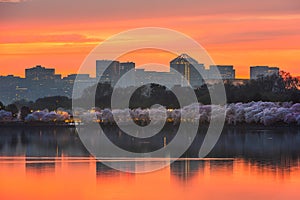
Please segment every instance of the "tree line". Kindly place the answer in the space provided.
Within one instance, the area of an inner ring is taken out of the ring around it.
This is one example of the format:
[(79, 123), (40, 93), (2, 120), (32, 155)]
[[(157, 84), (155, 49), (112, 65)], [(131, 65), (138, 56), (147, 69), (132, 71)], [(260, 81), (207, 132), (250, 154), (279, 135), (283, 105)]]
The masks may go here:
[[(253, 101), (287, 102), (300, 103), (300, 79), (293, 77), (288, 73), (282, 71), (279, 75), (275, 75), (263, 77), (256, 79), (247, 81), (243, 84), (236, 84), (230, 79), (223, 82), (227, 98), (227, 103), (235, 103), (240, 102), (245, 103)], [(153, 84), (145, 85), (137, 89), (130, 98), (129, 105), (130, 108), (148, 108), (155, 104), (160, 104), (168, 108), (179, 108), (180, 106), (175, 94), (164, 86)], [(108, 84), (98, 84), (98, 85), (85, 90), (82, 98), (78, 99), (80, 105), (85, 105), (86, 99), (95, 98), (96, 107), (103, 108), (110, 108), (111, 98), (113, 88)], [(211, 102), (209, 91), (213, 91), (219, 88), (218, 84), (211, 85), (205, 84), (204, 85), (194, 90), (198, 101), (203, 104), (210, 104)], [(172, 89), (180, 94), (181, 98), (189, 98), (189, 87), (182, 87), (176, 86)], [(115, 93), (121, 97), (130, 92), (133, 88), (124, 88), (120, 89), (115, 89)], [(122, 103), (122, 99), (119, 99), (120, 107), (125, 107), (126, 102)], [(93, 91), (96, 91), (96, 96), (94, 95)]]

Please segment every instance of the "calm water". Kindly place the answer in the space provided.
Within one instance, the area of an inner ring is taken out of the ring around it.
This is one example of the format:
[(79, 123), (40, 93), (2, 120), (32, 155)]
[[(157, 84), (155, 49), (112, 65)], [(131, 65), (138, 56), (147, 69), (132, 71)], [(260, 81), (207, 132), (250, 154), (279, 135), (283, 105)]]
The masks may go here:
[[(152, 199), (265, 199), (299, 199), (300, 170), (299, 166), (300, 148), (300, 128), (284, 127), (265, 128), (261, 127), (244, 127), (226, 127), (217, 145), (209, 155), (207, 159), (202, 160), (195, 158), (200, 147), (203, 137), (201, 130), (190, 148), (181, 159), (163, 169), (152, 173), (140, 174), (125, 173), (112, 169), (93, 159), (82, 144), (74, 129), (70, 128), (50, 128), (26, 127), (22, 128), (0, 127), (0, 199)], [(167, 130), (154, 140), (147, 141), (135, 141), (125, 136), (114, 128), (108, 128), (109, 136), (116, 144), (123, 144), (123, 148), (133, 151), (139, 150), (144, 152), (156, 149), (163, 145), (162, 137), (172, 140), (172, 135)], [(124, 164), (133, 169), (147, 165), (155, 164), (155, 162), (137, 162), (130, 160)], [(113, 160), (117, 163), (121, 161)]]

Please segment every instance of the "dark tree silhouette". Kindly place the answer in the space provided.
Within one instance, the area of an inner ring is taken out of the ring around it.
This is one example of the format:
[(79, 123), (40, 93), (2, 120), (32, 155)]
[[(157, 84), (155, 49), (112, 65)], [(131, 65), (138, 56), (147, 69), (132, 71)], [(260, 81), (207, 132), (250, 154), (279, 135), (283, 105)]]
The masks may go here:
[(179, 103), (175, 95), (172, 91), (168, 90), (165, 86), (163, 86), (156, 84), (149, 84), (141, 87), (136, 90), (133, 94), (130, 99), (129, 106), (131, 109), (138, 108), (149, 108), (154, 105), (157, 104), (164, 106), (167, 108), (177, 108), (179, 107)]
[(3, 110), (5, 108), (3, 103), (0, 101), (0, 110)]
[(20, 110), (20, 119), (23, 121), (25, 121), (25, 119), (31, 112), (30, 108), (26, 106), (23, 106)]
[(14, 104), (10, 104), (6, 106), (5, 110), (11, 112), (14, 118), (17, 117), (18, 111), (18, 109), (16, 105)]
[[(280, 75), (274, 75), (265, 77), (261, 77), (255, 80), (250, 80), (241, 85), (234, 85), (232, 81), (225, 81), (224, 84), (228, 103), (259, 101), (263, 101), (282, 102), (287, 101), (300, 102), (300, 80), (292, 77), (289, 73), (284, 72), (280, 72)], [(145, 85), (137, 89), (130, 98), (129, 107), (132, 108), (148, 108), (155, 104), (160, 104), (168, 108), (178, 108), (179, 106), (177, 98), (172, 91), (168, 90), (163, 86), (155, 84), (148, 84), (150, 85)], [(111, 108), (111, 99), (113, 88), (108, 84), (99, 84), (85, 90), (83, 95), (78, 101), (83, 105), (87, 102), (87, 98), (95, 98), (96, 106), (100, 108)], [(204, 85), (194, 90), (198, 100), (201, 104), (210, 104), (211, 101), (208, 89), (209, 86), (212, 92), (217, 85)], [(179, 93), (186, 98), (190, 98), (187, 92), (189, 88), (177, 86), (173, 88), (174, 93)], [(129, 92), (131, 88), (120, 88), (115, 90), (116, 94), (121, 97)], [(120, 97), (120, 108), (124, 108), (127, 102), (123, 101)], [(96, 97), (91, 96), (96, 89)]]
[(227, 97), (228, 103), (242, 102), (259, 101), (263, 101), (282, 102), (287, 101), (300, 102), (299, 94), (300, 95), (299, 87), (300, 89), (300, 83), (299, 79), (293, 77), (288, 73), (282, 71), (279, 76), (276, 75), (264, 77), (261, 77), (255, 80), (250, 80), (244, 85), (239, 86), (235, 86), (230, 83), (226, 83), (225, 86)]
[(16, 101), (13, 103), (17, 106), (19, 110), (24, 106), (31, 108), (33, 106), (34, 102), (32, 101), (28, 101), (24, 99), (22, 99), (20, 100)]
[(72, 101), (68, 97), (58, 96), (54, 96), (52, 97), (48, 97), (37, 99), (35, 103), (32, 105), (32, 109), (37, 110), (49, 109), (50, 111), (58, 109), (58, 108), (71, 109), (72, 105)]

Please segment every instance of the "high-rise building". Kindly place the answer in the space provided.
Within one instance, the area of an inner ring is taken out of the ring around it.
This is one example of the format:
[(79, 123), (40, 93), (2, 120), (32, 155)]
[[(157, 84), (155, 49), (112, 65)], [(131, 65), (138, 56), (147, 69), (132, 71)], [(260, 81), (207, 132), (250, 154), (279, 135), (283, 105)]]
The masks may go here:
[(36, 67), (30, 68), (25, 70), (25, 78), (28, 80), (34, 81), (34, 80), (38, 81), (45, 80), (52, 80), (56, 79), (55, 73), (55, 69), (42, 67), (41, 65), (37, 65)]
[(203, 64), (199, 64), (198, 61), (197, 61), (188, 55), (186, 54), (182, 54), (171, 61), (170, 62), (170, 68), (171, 68), (177, 71), (183, 76), (182, 82), (184, 81), (183, 79), (187, 79), (185, 80), (193, 87), (198, 87), (202, 85), (203, 83), (203, 78), (201, 74), (198, 72), (204, 72), (204, 66)]
[(180, 85), (181, 84), (180, 81), (176, 75), (172, 73), (168, 72), (147, 71), (144, 70), (146, 69), (136, 69), (136, 76), (135, 78), (136, 84), (141, 85), (148, 83), (153, 83), (168, 87), (168, 88), (172, 88), (176, 85)]
[(18, 77), (11, 75), (7, 75), (9, 76), (0, 76), (0, 101), (5, 104), (8, 104), (21, 99), (27, 99), (27, 87), (24, 86), (25, 79), (23, 78)]
[(123, 62), (121, 63), (120, 64), (120, 76), (122, 76), (129, 71), (133, 69), (135, 69), (135, 63), (133, 62)]
[(119, 61), (105, 60), (97, 60), (96, 63), (96, 76), (98, 79), (100, 83), (109, 83), (113, 86), (115, 85), (120, 77), (120, 65)]
[(123, 62), (121, 63), (120, 64), (120, 77), (118, 85), (118, 87), (125, 87), (134, 86), (135, 84), (135, 75), (136, 77), (135, 68), (135, 63), (133, 62)]
[[(95, 78), (91, 78), (89, 74), (71, 74), (66, 77), (63, 78), (63, 90), (67, 95), (65, 96), (71, 96), (74, 98), (80, 98), (83, 94), (84, 90), (96, 84), (96, 82)], [(73, 93), (73, 89), (76, 89), (76, 93)], [(76, 79), (76, 83), (75, 81)]]
[(24, 86), (17, 87), (19, 88), (17, 89), (23, 92), (21, 93), (25, 93), (23, 88), (28, 88), (26, 94), (27, 92), (27, 96), (30, 100), (32, 99), (34, 100), (41, 97), (60, 95), (64, 95), (64, 93), (62, 93), (61, 76), (60, 74), (55, 74), (55, 69), (42, 67), (41, 65), (38, 65), (32, 68), (26, 69), (25, 70), (25, 79)]
[(76, 79), (79, 80), (86, 80), (90, 79), (90, 75), (88, 74), (69, 74), (68, 76), (63, 78), (63, 80), (73, 81), (73, 83)]
[(256, 79), (261, 77), (272, 76), (270, 75), (275, 75), (279, 76), (279, 71), (281, 70), (277, 67), (261, 66), (251, 66), (250, 69), (250, 79)]
[[(231, 65), (211, 65), (208, 72), (208, 79), (218, 79), (222, 78), (222, 80), (231, 80), (235, 79), (235, 70), (233, 66)], [(219, 77), (218, 75), (219, 72)]]

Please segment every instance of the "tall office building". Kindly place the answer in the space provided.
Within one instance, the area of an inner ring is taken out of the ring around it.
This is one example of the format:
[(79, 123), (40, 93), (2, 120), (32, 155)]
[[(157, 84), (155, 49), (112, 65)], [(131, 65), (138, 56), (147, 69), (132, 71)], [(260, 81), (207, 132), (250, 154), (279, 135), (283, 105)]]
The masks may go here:
[(21, 99), (26, 99), (27, 97), (28, 88), (24, 86), (25, 80), (26, 79), (18, 77), (11, 75), (7, 75), (9, 76), (0, 76), (0, 101), (5, 104), (8, 104)]
[(62, 96), (68, 94), (64, 92), (64, 89), (62, 81), (61, 76), (60, 74), (55, 74), (55, 69), (42, 67), (41, 65), (38, 65), (32, 68), (26, 69), (25, 70), (25, 79), (22, 85), (17, 88), (17, 89), (23, 93), (26, 98), (23, 99), (25, 99), (34, 100), (38, 98), (49, 96), (53, 96), (60, 95)]
[(119, 82), (117, 86), (120, 87), (125, 87), (134, 86), (136, 82), (135, 81), (136, 74), (135, 71), (135, 63), (133, 62), (124, 62), (120, 63), (120, 77)]
[(109, 83), (113, 86), (115, 85), (120, 77), (120, 65), (119, 61), (105, 60), (97, 60), (96, 63), (96, 76), (98, 79), (100, 83)]
[[(204, 72), (204, 66), (203, 64), (199, 64), (198, 61), (197, 61), (186, 54), (181, 54), (181, 55), (177, 57), (170, 62), (170, 68), (171, 68), (179, 72), (183, 77), (192, 87), (198, 87), (202, 85), (203, 83), (203, 78), (199, 72), (199, 71)], [(185, 80), (182, 80), (182, 85), (184, 85), (183, 82)]]
[[(80, 98), (83, 94), (85, 89), (89, 88), (96, 84), (96, 82), (95, 78), (91, 78), (89, 74), (71, 74), (66, 77), (63, 78), (62, 84), (64, 88), (63, 89), (63, 90), (66, 94), (66, 96), (71, 96), (74, 98)], [(76, 89), (76, 93), (73, 93), (73, 89)], [(76, 79), (76, 83), (75, 81)]]
[[(231, 80), (235, 79), (235, 70), (233, 66), (231, 65), (211, 65), (209, 70), (208, 73), (208, 79), (218, 79), (222, 78), (222, 80)], [(219, 77), (218, 75), (219, 72)]]
[(165, 86), (169, 88), (172, 88), (177, 85), (180, 85), (180, 80), (176, 79), (178, 78), (176, 75), (169, 72), (165, 72), (149, 71), (145, 71), (145, 69), (136, 69), (136, 77), (135, 79), (137, 84), (141, 84), (142, 85), (150, 82), (151, 83), (159, 84), (163, 86)]
[(277, 67), (260, 66), (251, 66), (250, 69), (250, 79), (256, 79), (261, 77), (272, 76), (270, 75), (275, 75), (279, 76), (279, 71), (281, 70)]
[(120, 76), (122, 76), (128, 72), (129, 71), (133, 69), (135, 69), (135, 63), (133, 62), (124, 62), (120, 63)]
[(25, 78), (32, 81), (34, 80), (38, 81), (45, 80), (52, 80), (56, 79), (55, 73), (55, 69), (50, 68), (46, 68), (39, 65), (35, 66), (37, 67), (30, 68), (25, 70)]

